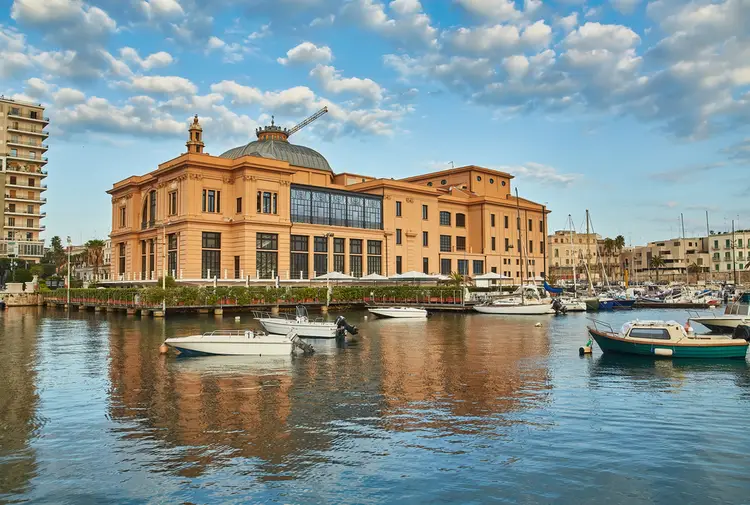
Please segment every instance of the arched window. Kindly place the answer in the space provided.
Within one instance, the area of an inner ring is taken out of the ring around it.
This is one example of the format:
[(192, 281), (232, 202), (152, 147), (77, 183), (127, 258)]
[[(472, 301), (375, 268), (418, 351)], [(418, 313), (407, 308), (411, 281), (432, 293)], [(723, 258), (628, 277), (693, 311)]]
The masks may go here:
[(146, 229), (148, 225), (148, 198), (146, 198), (143, 203), (141, 225), (142, 229)]
[(156, 191), (152, 190), (149, 194), (149, 226), (154, 226), (156, 218)]

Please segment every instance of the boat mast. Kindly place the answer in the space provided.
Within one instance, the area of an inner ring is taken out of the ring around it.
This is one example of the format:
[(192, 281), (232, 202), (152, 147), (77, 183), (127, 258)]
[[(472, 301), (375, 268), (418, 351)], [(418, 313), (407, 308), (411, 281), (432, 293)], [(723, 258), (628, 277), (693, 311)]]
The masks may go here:
[(572, 264), (573, 279), (574, 289), (574, 296), (578, 297), (577, 296), (577, 285), (575, 264), (576, 262), (576, 258), (574, 258), (573, 239), (573, 222), (572, 217), (569, 213), (569, 223), (571, 227), (569, 236), (570, 240), (570, 252)]
[(519, 254), (520, 268), (520, 277), (521, 275), (520, 283), (522, 295), (522, 304), (525, 304), (525, 298), (523, 295), (523, 288), (524, 282), (523, 278), (524, 272), (522, 245), (523, 246), (521, 223), (520, 214), (520, 202), (518, 194), (518, 190), (516, 186), (515, 191), (516, 195), (517, 211), (517, 219), (518, 243)]
[(590, 220), (589, 215), (589, 211), (590, 210), (586, 209), (586, 240), (587, 248), (585, 262), (589, 287), (589, 295), (592, 296), (594, 295), (594, 290), (592, 281), (591, 277), (590, 262), (590, 231), (589, 222)]
[(736, 261), (735, 252), (736, 248), (735, 233), (735, 229), (734, 218), (732, 221), (732, 251), (733, 273), (733, 281), (735, 286), (737, 286), (737, 278)]
[[(709, 243), (710, 245), (710, 235), (709, 218), (709, 214), (707, 209), (706, 211), (706, 218), (707, 242), (706, 244), (707, 250), (711, 251), (710, 250)], [(709, 261), (708, 271), (709, 273), (709, 283), (712, 283), (712, 273), (711, 262)]]

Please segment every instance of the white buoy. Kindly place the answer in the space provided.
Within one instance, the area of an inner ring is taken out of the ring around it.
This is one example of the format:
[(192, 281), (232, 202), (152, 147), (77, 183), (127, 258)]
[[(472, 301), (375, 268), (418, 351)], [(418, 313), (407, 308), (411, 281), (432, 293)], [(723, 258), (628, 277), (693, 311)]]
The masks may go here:
[(535, 327), (542, 327), (542, 323), (541, 322), (537, 322), (535, 325)]

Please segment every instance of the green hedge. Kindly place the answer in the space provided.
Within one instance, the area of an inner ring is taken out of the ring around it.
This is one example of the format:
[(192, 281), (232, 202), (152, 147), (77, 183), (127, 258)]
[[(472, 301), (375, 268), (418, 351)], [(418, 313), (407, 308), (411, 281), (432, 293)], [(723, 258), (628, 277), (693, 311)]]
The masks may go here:
[[(175, 287), (164, 290), (160, 287), (139, 288), (75, 289), (70, 290), (71, 301), (77, 303), (108, 302), (134, 304), (157, 305), (165, 298), (168, 306), (173, 307), (181, 306), (244, 305), (254, 305), (284, 303), (324, 303), (327, 298), (327, 287), (321, 287)], [(400, 301), (423, 301), (429, 297), (437, 301), (441, 299), (461, 299), (461, 288), (455, 287), (383, 286), (334, 286), (332, 290), (331, 300), (337, 302), (360, 302), (371, 299), (382, 300), (383, 298)], [(67, 289), (43, 290), (44, 300), (67, 300)]]

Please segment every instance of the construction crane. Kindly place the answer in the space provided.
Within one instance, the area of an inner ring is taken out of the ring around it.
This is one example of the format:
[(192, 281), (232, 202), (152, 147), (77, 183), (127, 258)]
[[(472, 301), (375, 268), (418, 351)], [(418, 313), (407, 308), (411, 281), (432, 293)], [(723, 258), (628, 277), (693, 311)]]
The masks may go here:
[(287, 131), (287, 136), (290, 136), (303, 128), (307, 126), (328, 112), (327, 106), (324, 107), (315, 113), (293, 127)]

